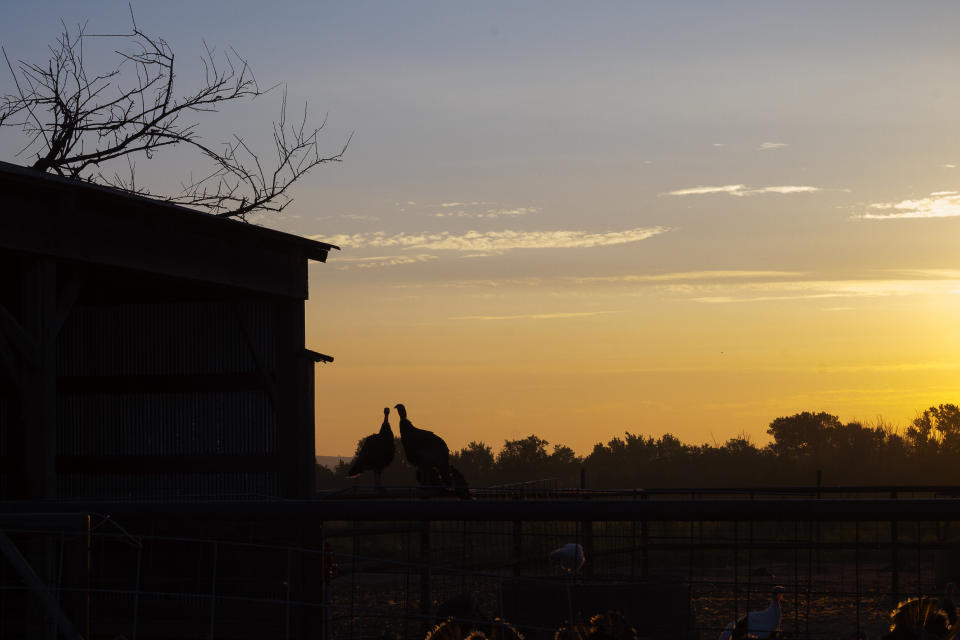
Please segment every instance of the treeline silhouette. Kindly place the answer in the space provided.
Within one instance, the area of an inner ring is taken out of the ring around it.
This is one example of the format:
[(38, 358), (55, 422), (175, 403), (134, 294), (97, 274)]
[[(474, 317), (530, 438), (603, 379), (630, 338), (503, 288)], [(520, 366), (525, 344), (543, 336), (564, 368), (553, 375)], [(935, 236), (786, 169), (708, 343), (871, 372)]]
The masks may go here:
[[(842, 423), (837, 416), (824, 412), (804, 412), (772, 420), (766, 433), (773, 437), (770, 443), (759, 447), (743, 434), (719, 444), (690, 445), (668, 433), (658, 438), (628, 432), (596, 446), (587, 456), (578, 456), (570, 447), (532, 435), (519, 440), (507, 440), (498, 452), (480, 440), (450, 454), (450, 462), (462, 471), (472, 487), (483, 487), (555, 478), (564, 487), (580, 486), (582, 472), (589, 488), (626, 488), (814, 485), (818, 470), (825, 485), (907, 484), (960, 484), (960, 408), (950, 403), (928, 408), (904, 430), (884, 424)], [(333, 470), (317, 466), (318, 489), (341, 488), (354, 484), (347, 476), (350, 460), (344, 460)], [(415, 484), (414, 470), (399, 457), (383, 474), (384, 485), (408, 486)]]

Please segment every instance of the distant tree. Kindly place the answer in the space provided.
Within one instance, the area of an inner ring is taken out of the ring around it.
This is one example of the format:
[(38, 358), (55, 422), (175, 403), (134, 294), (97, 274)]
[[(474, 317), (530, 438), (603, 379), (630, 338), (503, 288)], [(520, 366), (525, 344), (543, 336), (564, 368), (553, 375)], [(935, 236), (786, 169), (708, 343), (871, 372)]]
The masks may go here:
[(905, 430), (905, 439), (914, 455), (927, 456), (936, 453), (939, 447), (938, 439), (937, 438), (938, 434), (935, 428), (935, 423), (928, 411), (922, 415), (915, 419), (911, 425)]
[(526, 438), (517, 440), (506, 440), (503, 448), (497, 456), (496, 461), (498, 472), (507, 482), (521, 481), (537, 479), (546, 473), (546, 464), (548, 457), (546, 448), (549, 442), (534, 435), (530, 435)]
[(759, 455), (759, 451), (754, 445), (748, 435), (742, 434), (731, 438), (722, 446), (722, 450), (730, 456), (739, 459), (748, 459)]
[(495, 459), (491, 447), (482, 442), (472, 441), (464, 448), (451, 454), (451, 464), (461, 471), (471, 484), (488, 484), (492, 482), (494, 471)]
[(335, 479), (334, 471), (323, 465), (316, 463), (316, 487), (319, 489), (325, 489), (333, 486)]
[[(278, 119), (272, 123), (273, 162), (266, 162), (239, 133), (220, 145), (207, 143), (199, 136), (197, 115), (217, 111), (225, 104), (260, 97), (274, 88), (261, 89), (246, 61), (231, 48), (219, 56), (209, 46), (199, 65), (201, 80), (196, 88), (180, 93), (176, 83), (175, 54), (165, 40), (141, 32), (131, 12), (131, 32), (120, 35), (87, 34), (83, 25), (72, 31), (64, 26), (47, 62), (10, 61), (3, 52), (15, 89), (0, 99), (0, 126), (19, 128), (27, 138), (19, 153), (30, 158), (29, 165), (36, 170), (97, 183), (183, 205), (197, 207), (219, 216), (244, 219), (248, 214), (267, 211), (280, 212), (291, 202), (288, 188), (318, 165), (341, 160), (349, 142), (331, 154), (320, 153), (318, 136), (324, 125), (308, 126), (306, 105), (297, 120), (288, 120), (285, 88)], [(134, 161), (139, 158), (151, 159), (161, 149), (175, 146), (190, 147), (210, 163), (198, 176), (186, 178), (179, 193), (154, 195), (138, 183)], [(95, 42), (118, 42), (115, 65), (99, 70), (90, 69), (85, 53)]]
[(554, 444), (552, 452), (548, 457), (544, 466), (546, 473), (549, 477), (557, 478), (571, 485), (575, 484), (583, 462), (582, 458), (576, 455), (572, 448), (561, 444)]
[(689, 447), (674, 435), (667, 433), (657, 440), (655, 445), (658, 460), (662, 462), (677, 462), (689, 453)]
[(922, 415), (916, 418), (908, 429), (908, 434), (921, 446), (928, 446), (933, 441), (937, 442), (943, 450), (953, 453), (960, 453), (960, 409), (957, 405), (949, 404), (941, 404), (924, 411)]
[(801, 460), (819, 461), (828, 443), (831, 430), (840, 428), (842, 424), (837, 416), (822, 412), (817, 413), (803, 412), (787, 417), (780, 417), (771, 422), (766, 432), (775, 439), (770, 448), (779, 457)]

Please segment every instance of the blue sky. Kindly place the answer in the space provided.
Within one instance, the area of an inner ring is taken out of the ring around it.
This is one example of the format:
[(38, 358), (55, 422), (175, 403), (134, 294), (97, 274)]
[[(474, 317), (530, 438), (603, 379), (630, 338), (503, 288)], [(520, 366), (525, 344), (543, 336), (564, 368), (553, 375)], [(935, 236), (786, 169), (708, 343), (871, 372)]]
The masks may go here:
[[(338, 357), (320, 376), (318, 424), (322, 453), (349, 453), (358, 437), (378, 424), (380, 407), (403, 401), (460, 446), (479, 435), (492, 444), (533, 432), (581, 451), (624, 430), (674, 433), (693, 442), (747, 433), (762, 442), (768, 421), (796, 410), (826, 410), (850, 419), (906, 421), (931, 403), (955, 401), (959, 270), (956, 247), (960, 212), (959, 5), (949, 2), (769, 3), (354, 2), (340, 3), (167, 2), (133, 4), (140, 28), (166, 39), (177, 53), (181, 80), (190, 87), (203, 44), (234, 47), (249, 60), (261, 84), (287, 83), (292, 105), (307, 101), (317, 119), (329, 114), (324, 140), (331, 151), (355, 134), (343, 163), (319, 168), (297, 186), (287, 215), (255, 222), (343, 245), (326, 265), (313, 265), (307, 346)], [(10, 58), (41, 59), (60, 25), (88, 21), (88, 32), (121, 32), (129, 26), (127, 4), (118, 2), (53, 2), (24, 6), (6, 20), (0, 39)], [(213, 141), (239, 130), (260, 143), (279, 102), (275, 94), (203, 122)], [(176, 155), (137, 165), (143, 180), (169, 185), (183, 161)], [(5, 159), (14, 161), (9, 131), (0, 138)], [(586, 419), (603, 425), (587, 433), (572, 427)]]

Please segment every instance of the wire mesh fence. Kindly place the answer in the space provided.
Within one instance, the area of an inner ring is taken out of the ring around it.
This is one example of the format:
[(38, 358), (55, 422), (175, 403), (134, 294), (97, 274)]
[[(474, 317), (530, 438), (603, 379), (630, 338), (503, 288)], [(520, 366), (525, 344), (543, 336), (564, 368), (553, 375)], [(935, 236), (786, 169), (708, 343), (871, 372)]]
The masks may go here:
[[(496, 617), (509, 622), (529, 639), (552, 638), (566, 621), (584, 621), (594, 614), (618, 611), (645, 638), (716, 638), (731, 620), (770, 605), (772, 586), (783, 585), (782, 636), (801, 639), (876, 637), (886, 634), (891, 609), (903, 598), (940, 595), (960, 570), (960, 541), (950, 519), (958, 505), (951, 492), (898, 490), (897, 499), (870, 500), (877, 492), (823, 492), (819, 498), (801, 492), (736, 494), (690, 491), (679, 500), (687, 506), (682, 517), (646, 509), (631, 512), (630, 505), (643, 502), (677, 506), (678, 494), (645, 492), (573, 492), (543, 484), (478, 492), (477, 501), (413, 500), (363, 490), (285, 507), (299, 509), (319, 534), (300, 545), (271, 543), (241, 526), (212, 527), (207, 535), (151, 535), (143, 517), (86, 515), (69, 526), (4, 527), (10, 544), (0, 565), (0, 630), (5, 637), (81, 636), (85, 638), (423, 638), (432, 627), (452, 615), (464, 629), (488, 630)], [(571, 568), (551, 559), (551, 552), (569, 543), (582, 546), (585, 563)], [(849, 513), (824, 510), (831, 500)], [(298, 518), (287, 518), (283, 527), (297, 527)]]

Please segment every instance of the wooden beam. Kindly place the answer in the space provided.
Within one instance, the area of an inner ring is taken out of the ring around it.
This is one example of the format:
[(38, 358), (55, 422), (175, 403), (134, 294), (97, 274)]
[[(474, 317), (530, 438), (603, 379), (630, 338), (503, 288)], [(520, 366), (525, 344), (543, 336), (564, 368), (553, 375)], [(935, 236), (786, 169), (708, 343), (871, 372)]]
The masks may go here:
[(12, 387), (19, 391), (21, 390), (21, 383), (15, 355), (7, 338), (0, 332), (0, 369), (9, 380)]
[(70, 620), (61, 608), (58, 601), (54, 596), (54, 590), (48, 587), (4, 531), (0, 531), (0, 551), (40, 603), (47, 616), (56, 621), (56, 626), (66, 638), (82, 640), (81, 636), (76, 633)]
[[(232, 307), (246, 345), (255, 362), (261, 380), (269, 395), (275, 411), (279, 413), (281, 404), (280, 396), (274, 372), (270, 371), (266, 364), (266, 358), (253, 339), (253, 331), (239, 303), (235, 302)], [(280, 326), (274, 330), (278, 332), (284, 331)]]
[(35, 359), (24, 366), (21, 373), (22, 385), (19, 428), (23, 429), (23, 462), (20, 489), (23, 498), (51, 499), (56, 495), (56, 339), (53, 329), (55, 318), (57, 294), (57, 264), (52, 258), (42, 257), (24, 258), (21, 282), (21, 325), (36, 347)]
[[(81, 293), (86, 280), (86, 269), (79, 265), (71, 265), (70, 271), (65, 284), (57, 299), (55, 317), (51, 329), (54, 337), (59, 334), (68, 317)], [(61, 267), (61, 274), (63, 270)]]
[(4, 305), (0, 304), (0, 331), (2, 331), (12, 345), (21, 355), (26, 360), (35, 365), (38, 363), (38, 350), (36, 341), (23, 327), (9, 310)]

